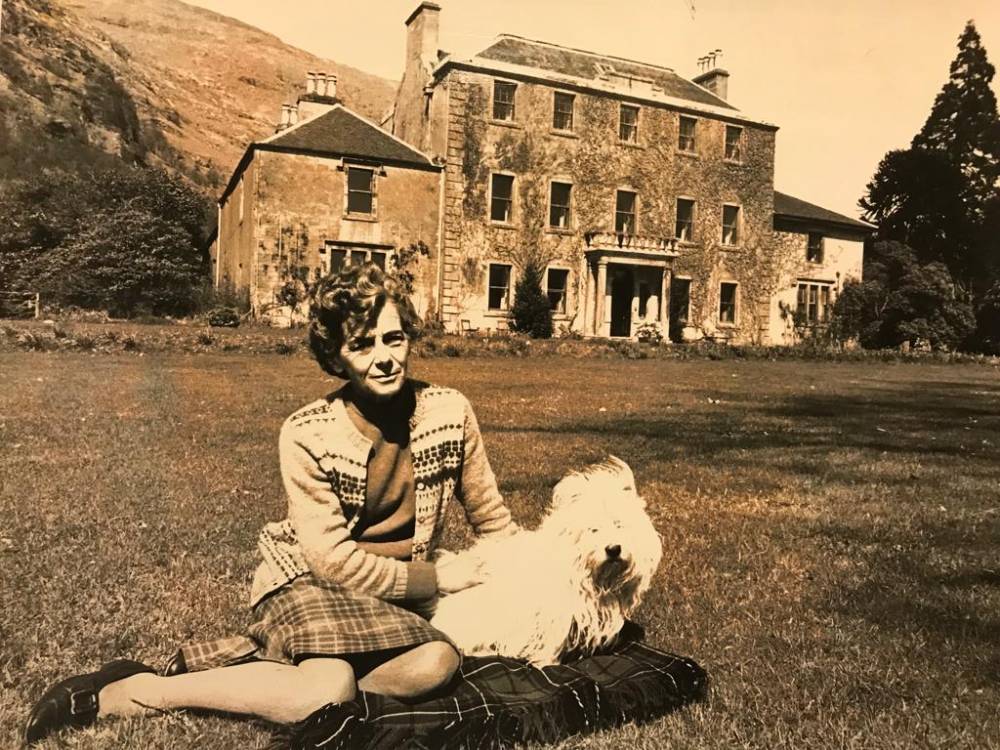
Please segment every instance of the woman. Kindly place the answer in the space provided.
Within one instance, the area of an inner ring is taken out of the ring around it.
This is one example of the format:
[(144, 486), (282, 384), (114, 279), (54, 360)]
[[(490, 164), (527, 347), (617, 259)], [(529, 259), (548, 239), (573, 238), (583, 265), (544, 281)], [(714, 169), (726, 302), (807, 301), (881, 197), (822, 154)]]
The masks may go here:
[(66, 726), (87, 726), (100, 717), (137, 715), (152, 710), (195, 708), (256, 716), (277, 723), (296, 723), (326, 704), (350, 701), (358, 689), (410, 699), (447, 685), (460, 664), (460, 655), (448, 639), (417, 613), (429, 613), (438, 594), (457, 591), (479, 583), (478, 571), (453, 555), (434, 560), (448, 499), (457, 496), (477, 534), (507, 534), (515, 529), (486, 457), (476, 419), (466, 399), (456, 391), (413, 381), (407, 377), (408, 354), (420, 322), (407, 296), (373, 264), (365, 264), (320, 280), (311, 299), (309, 342), (322, 370), (348, 380), (340, 390), (295, 412), (283, 425), (279, 443), (280, 466), (288, 501), (287, 519), (264, 527), (258, 545), (262, 558), (254, 578), (250, 599), (255, 619), (247, 635), (181, 648), (161, 677), (142, 663), (116, 660), (94, 673), (69, 678), (49, 689), (31, 711), (24, 737), (28, 745)]

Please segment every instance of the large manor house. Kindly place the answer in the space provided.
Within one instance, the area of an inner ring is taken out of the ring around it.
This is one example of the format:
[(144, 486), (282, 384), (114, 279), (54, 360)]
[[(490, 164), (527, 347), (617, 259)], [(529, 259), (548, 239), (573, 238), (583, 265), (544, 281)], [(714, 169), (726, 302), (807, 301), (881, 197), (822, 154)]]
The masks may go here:
[(700, 61), (702, 72), (691, 81), (666, 68), (503, 34), (472, 58), (457, 58), (437, 49), (441, 7), (425, 0), (408, 16), (405, 68), (392, 111), (377, 125), (344, 107), (336, 97), (336, 77), (311, 72), (297, 103), (284, 105), (277, 133), (249, 145), (220, 199), (218, 232), (212, 250), (216, 286), (227, 285), (248, 296), (256, 316), (288, 316), (287, 284), (303, 286), (331, 269), (368, 259), (391, 269), (397, 252), (421, 242), (427, 253), (410, 254), (417, 308), (452, 331), (506, 331), (518, 276), (529, 262), (540, 265), (556, 331), (603, 337), (631, 337), (642, 326), (655, 325), (674, 342), (706, 338), (770, 344), (789, 343), (824, 321), (843, 283), (861, 275), (863, 243), (872, 226), (774, 190), (775, 125), (745, 115), (726, 101), (729, 74), (711, 56)]

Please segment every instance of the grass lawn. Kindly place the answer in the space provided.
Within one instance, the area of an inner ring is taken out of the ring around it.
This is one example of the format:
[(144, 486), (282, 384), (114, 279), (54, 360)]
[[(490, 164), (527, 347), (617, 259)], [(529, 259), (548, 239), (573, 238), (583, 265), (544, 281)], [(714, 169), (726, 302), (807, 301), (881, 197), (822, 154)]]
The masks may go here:
[[(552, 486), (565, 471), (612, 452), (630, 461), (664, 542), (664, 562), (639, 616), (651, 644), (698, 659), (712, 677), (710, 700), (659, 721), (564, 743), (563, 748), (1000, 748), (1000, 374), (994, 367), (970, 366), (714, 361), (595, 361), (550, 357), (542, 359), (431, 359), (417, 362), (417, 376), (462, 389), (477, 409), (494, 469), (517, 521), (535, 524)], [(30, 702), (52, 681), (123, 654), (161, 664), (179, 642), (230, 633), (241, 627), (260, 525), (285, 513), (275, 452), (278, 429), (286, 415), (329, 388), (306, 357), (227, 355), (111, 355), (0, 353), (0, 748), (15, 747)], [(269, 739), (264, 724), (179, 713), (147, 720), (107, 722), (72, 738), (73, 748), (263, 748)], [(450, 516), (447, 542), (459, 546), (468, 540), (460, 515)]]

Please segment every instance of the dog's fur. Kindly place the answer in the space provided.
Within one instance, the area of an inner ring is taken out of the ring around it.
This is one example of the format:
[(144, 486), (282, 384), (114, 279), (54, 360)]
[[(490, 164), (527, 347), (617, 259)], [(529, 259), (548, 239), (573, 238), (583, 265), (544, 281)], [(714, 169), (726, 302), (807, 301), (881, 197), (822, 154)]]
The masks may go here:
[(476, 557), (486, 578), (484, 583), (440, 599), (431, 624), (451, 637), (464, 653), (472, 655), (494, 654), (525, 659), (539, 667), (557, 663), (565, 654), (587, 655), (613, 641), (649, 586), (662, 556), (662, 542), (645, 511), (645, 503), (637, 492), (631, 468), (615, 456), (567, 476), (554, 487), (552, 506), (536, 531), (523, 530), (509, 537), (482, 541), (462, 554)]

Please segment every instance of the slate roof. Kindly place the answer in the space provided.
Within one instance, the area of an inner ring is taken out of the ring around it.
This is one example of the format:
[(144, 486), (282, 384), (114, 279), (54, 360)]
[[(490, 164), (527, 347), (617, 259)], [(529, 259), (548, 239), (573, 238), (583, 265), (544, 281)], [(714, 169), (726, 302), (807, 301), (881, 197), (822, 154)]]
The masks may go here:
[(253, 145), (274, 149), (313, 153), (323, 155), (347, 156), (424, 167), (436, 168), (428, 157), (362, 117), (337, 104), (331, 110), (278, 133), (263, 141), (258, 141)]
[(780, 192), (774, 191), (774, 214), (776, 219), (782, 218), (831, 224), (869, 232), (875, 229), (874, 225), (829, 210), (808, 202)]
[(235, 188), (257, 149), (338, 157), (351, 157), (383, 164), (441, 171), (428, 156), (413, 148), (386, 131), (340, 104), (335, 104), (331, 110), (294, 125), (263, 140), (251, 142), (218, 200), (221, 205)]
[(497, 41), (476, 56), (480, 58), (540, 69), (584, 79), (599, 79), (603, 73), (602, 68), (623, 75), (650, 80), (668, 96), (736, 111), (735, 107), (696, 84), (680, 76), (670, 69), (609, 56), (602, 55), (504, 34)]

